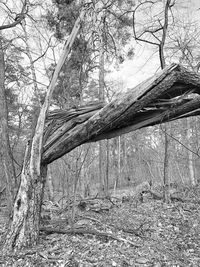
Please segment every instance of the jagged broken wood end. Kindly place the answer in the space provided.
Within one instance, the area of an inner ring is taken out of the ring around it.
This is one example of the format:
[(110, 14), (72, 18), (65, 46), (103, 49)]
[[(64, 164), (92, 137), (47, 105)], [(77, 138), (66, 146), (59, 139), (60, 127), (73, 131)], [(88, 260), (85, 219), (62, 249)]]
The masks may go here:
[(61, 157), (83, 143), (96, 141), (115, 137), (144, 127), (151, 126), (169, 121), (200, 114), (200, 75), (185, 68), (178, 64), (172, 64), (152, 77), (143, 82), (137, 86), (119, 94), (109, 103), (105, 105), (100, 103), (69, 110), (55, 111), (49, 113), (46, 119), (46, 125), (44, 135), (44, 142), (42, 160), (43, 164), (48, 164)]

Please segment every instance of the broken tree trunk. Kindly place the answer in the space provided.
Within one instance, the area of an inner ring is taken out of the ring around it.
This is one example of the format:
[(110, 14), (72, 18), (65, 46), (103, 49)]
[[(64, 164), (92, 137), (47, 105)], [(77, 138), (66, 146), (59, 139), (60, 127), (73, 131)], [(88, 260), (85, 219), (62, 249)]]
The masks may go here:
[(40, 175), (32, 176), (30, 168), (29, 169), (30, 163), (29, 147), (27, 145), (26, 153), (23, 165), (19, 190), (13, 208), (14, 212), (13, 217), (10, 222), (8, 228), (4, 243), (3, 252), (5, 254), (11, 250), (15, 249), (15, 250), (19, 249), (23, 246), (35, 245), (38, 240), (39, 232), (39, 224), (40, 216), (43, 194), (44, 186), (44, 182), (46, 177), (47, 167), (46, 165), (40, 168)]
[[(112, 138), (141, 128), (158, 124), (168, 121), (188, 116), (196, 115), (200, 113), (199, 109), (200, 103), (200, 76), (195, 73), (188, 71), (184, 68), (176, 64), (171, 65), (153, 77), (132, 89), (130, 89), (119, 95), (111, 102), (102, 108), (99, 106), (93, 106), (71, 110), (69, 111), (55, 112), (47, 118), (47, 122), (45, 132), (45, 138), (44, 151), (42, 157), (42, 162), (46, 164), (52, 162), (70, 151), (76, 147), (86, 142), (91, 142), (99, 140)], [(187, 95), (187, 99), (184, 98), (185, 93), (191, 91), (191, 97)]]
[(40, 112), (32, 142), (29, 142), (26, 151), (19, 189), (15, 200), (13, 212), (13, 217), (9, 225), (4, 241), (3, 252), (5, 254), (14, 249), (19, 249), (22, 247), (29, 245), (33, 245), (37, 242), (39, 234), (39, 229), (40, 213), (42, 201), (44, 185), (46, 180), (47, 166), (46, 164), (41, 164), (41, 160), (43, 145), (43, 134), (46, 116), (53, 91), (60, 71), (70, 51), (74, 41), (79, 31), (81, 22), (85, 14), (85, 10), (83, 9), (75, 24), (71, 34), (66, 43), (53, 75), (52, 79), (46, 94), (45, 100)]

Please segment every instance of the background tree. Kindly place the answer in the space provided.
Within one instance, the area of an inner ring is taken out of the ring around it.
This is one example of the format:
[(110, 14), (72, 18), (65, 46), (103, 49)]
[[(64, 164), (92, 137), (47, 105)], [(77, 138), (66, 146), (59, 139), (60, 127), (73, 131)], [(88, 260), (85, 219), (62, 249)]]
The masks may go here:
[[(0, 114), (1, 122), (1, 131), (0, 129), (1, 134), (0, 139), (2, 148), (1, 153), (2, 167), (4, 172), (4, 176), (6, 181), (7, 195), (7, 199), (8, 199), (7, 203), (9, 211), (11, 214), (11, 209), (14, 197), (14, 192), (16, 185), (16, 178), (15, 169), (13, 161), (13, 156), (10, 143), (8, 121), (8, 111), (6, 95), (5, 84), (5, 60), (4, 58), (5, 48), (2, 46), (5, 45), (3, 36), (1, 33), (0, 38), (0, 69), (1, 73), (0, 98), (1, 99), (0, 104), (1, 116)], [(7, 21), (3, 21), (6, 23), (0, 26), (0, 31), (7, 29), (12, 28), (19, 24), (24, 18), (27, 11), (26, 0), (22, 5), (21, 11), (16, 19), (11, 22)], [(15, 75), (14, 72), (9, 73)]]
[(1, 110), (0, 119), (1, 124), (0, 122), (1, 127), (0, 131), (1, 135), (0, 137), (1, 145), (1, 154), (2, 166), (4, 171), (4, 175), (6, 183), (7, 202), (8, 209), (11, 211), (14, 195), (14, 191), (13, 193), (15, 180), (16, 179), (14, 167), (12, 154), (10, 144), (8, 133), (8, 113), (6, 100), (5, 89), (4, 80), (5, 82), (5, 69), (4, 54), (2, 46), (2, 41), (1, 39), (0, 56), (0, 112)]
[[(143, 5), (147, 5), (147, 8), (153, 9), (157, 2), (153, 2), (149, 4), (148, 2), (140, 3), (136, 8), (133, 14), (133, 27), (134, 37), (137, 41), (144, 42), (151, 45), (158, 47), (158, 51), (159, 55), (161, 70), (166, 66), (166, 59), (164, 53), (164, 47), (166, 42), (167, 34), (169, 23), (169, 12), (174, 4), (169, 0), (167, 0), (164, 6), (162, 17), (155, 14), (155, 21), (151, 20), (148, 26), (144, 23), (143, 24), (142, 29), (140, 29), (140, 33), (136, 32), (136, 22), (135, 18), (137, 10), (143, 6)], [(169, 154), (170, 150), (169, 148), (170, 140), (168, 130), (171, 126), (167, 127), (166, 125), (162, 128), (164, 132), (165, 137), (165, 141), (164, 146), (165, 146), (164, 161), (164, 173), (163, 177), (164, 187), (164, 198), (167, 203), (170, 199), (169, 190), (169, 182), (170, 184), (169, 175)], [(147, 13), (147, 10), (143, 11)]]

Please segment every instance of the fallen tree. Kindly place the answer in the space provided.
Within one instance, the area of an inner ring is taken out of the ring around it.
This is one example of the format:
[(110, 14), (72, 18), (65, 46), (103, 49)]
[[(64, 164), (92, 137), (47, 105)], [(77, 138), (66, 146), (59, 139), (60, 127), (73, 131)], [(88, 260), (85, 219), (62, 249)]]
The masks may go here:
[(10, 223), (4, 246), (4, 254), (14, 248), (20, 248), (23, 246), (33, 244), (37, 242), (39, 231), (40, 212), (46, 175), (47, 165), (83, 143), (95, 141), (110, 138), (142, 128), (189, 116), (200, 115), (200, 75), (187, 70), (178, 64), (173, 64), (136, 87), (116, 96), (112, 102), (106, 105), (99, 103), (64, 111), (54, 111), (47, 114), (48, 105), (50, 97), (47, 94), (47, 99), (41, 111), (33, 141), (28, 145), (21, 177), (21, 184), (15, 201), (12, 222)]
[(145, 127), (154, 125), (181, 118), (200, 114), (200, 75), (190, 71), (177, 64), (173, 64), (156, 75), (132, 89), (128, 89), (125, 93), (118, 94), (113, 101), (106, 105), (102, 109), (102, 103), (97, 104), (64, 111), (55, 111), (48, 114), (46, 121), (46, 126), (44, 134), (44, 142), (42, 158), (43, 164), (48, 164), (59, 158), (81, 144), (111, 138)]
[(106, 105), (99, 103), (64, 111), (55, 111), (48, 113), (48, 109), (52, 93), (60, 70), (64, 62), (70, 51), (71, 47), (80, 27), (80, 23), (85, 11), (83, 11), (77, 21), (70, 37), (65, 46), (63, 54), (56, 68), (37, 122), (35, 133), (33, 139), (28, 144), (25, 156), (19, 189), (15, 200), (12, 217), (5, 240), (3, 252), (6, 253), (14, 248), (17, 249), (37, 242), (39, 233), (40, 213), (47, 170), (47, 165), (83, 143), (90, 142), (110, 138), (145, 127), (184, 117), (196, 115), (200, 114), (200, 75), (192, 72), (177, 64), (173, 64), (134, 88), (117, 95), (113, 101)]

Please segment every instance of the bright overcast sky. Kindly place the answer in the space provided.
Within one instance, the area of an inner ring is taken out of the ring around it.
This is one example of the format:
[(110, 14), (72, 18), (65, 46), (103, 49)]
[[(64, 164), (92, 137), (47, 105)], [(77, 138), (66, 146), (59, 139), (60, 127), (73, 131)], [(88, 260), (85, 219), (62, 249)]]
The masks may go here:
[[(119, 71), (115, 70), (111, 73), (110, 77), (114, 79), (123, 80), (124, 86), (130, 88), (135, 86), (154, 74), (158, 70), (160, 65), (159, 60), (158, 51), (156, 51), (158, 48), (154, 46), (142, 43), (137, 45), (134, 40), (132, 40), (135, 54), (133, 59), (125, 61), (121, 66)], [(190, 21), (198, 21), (200, 24), (200, 0), (176, 0), (176, 4), (179, 15), (179, 19), (189, 22)], [(175, 55), (172, 62), (178, 62), (179, 58)]]

